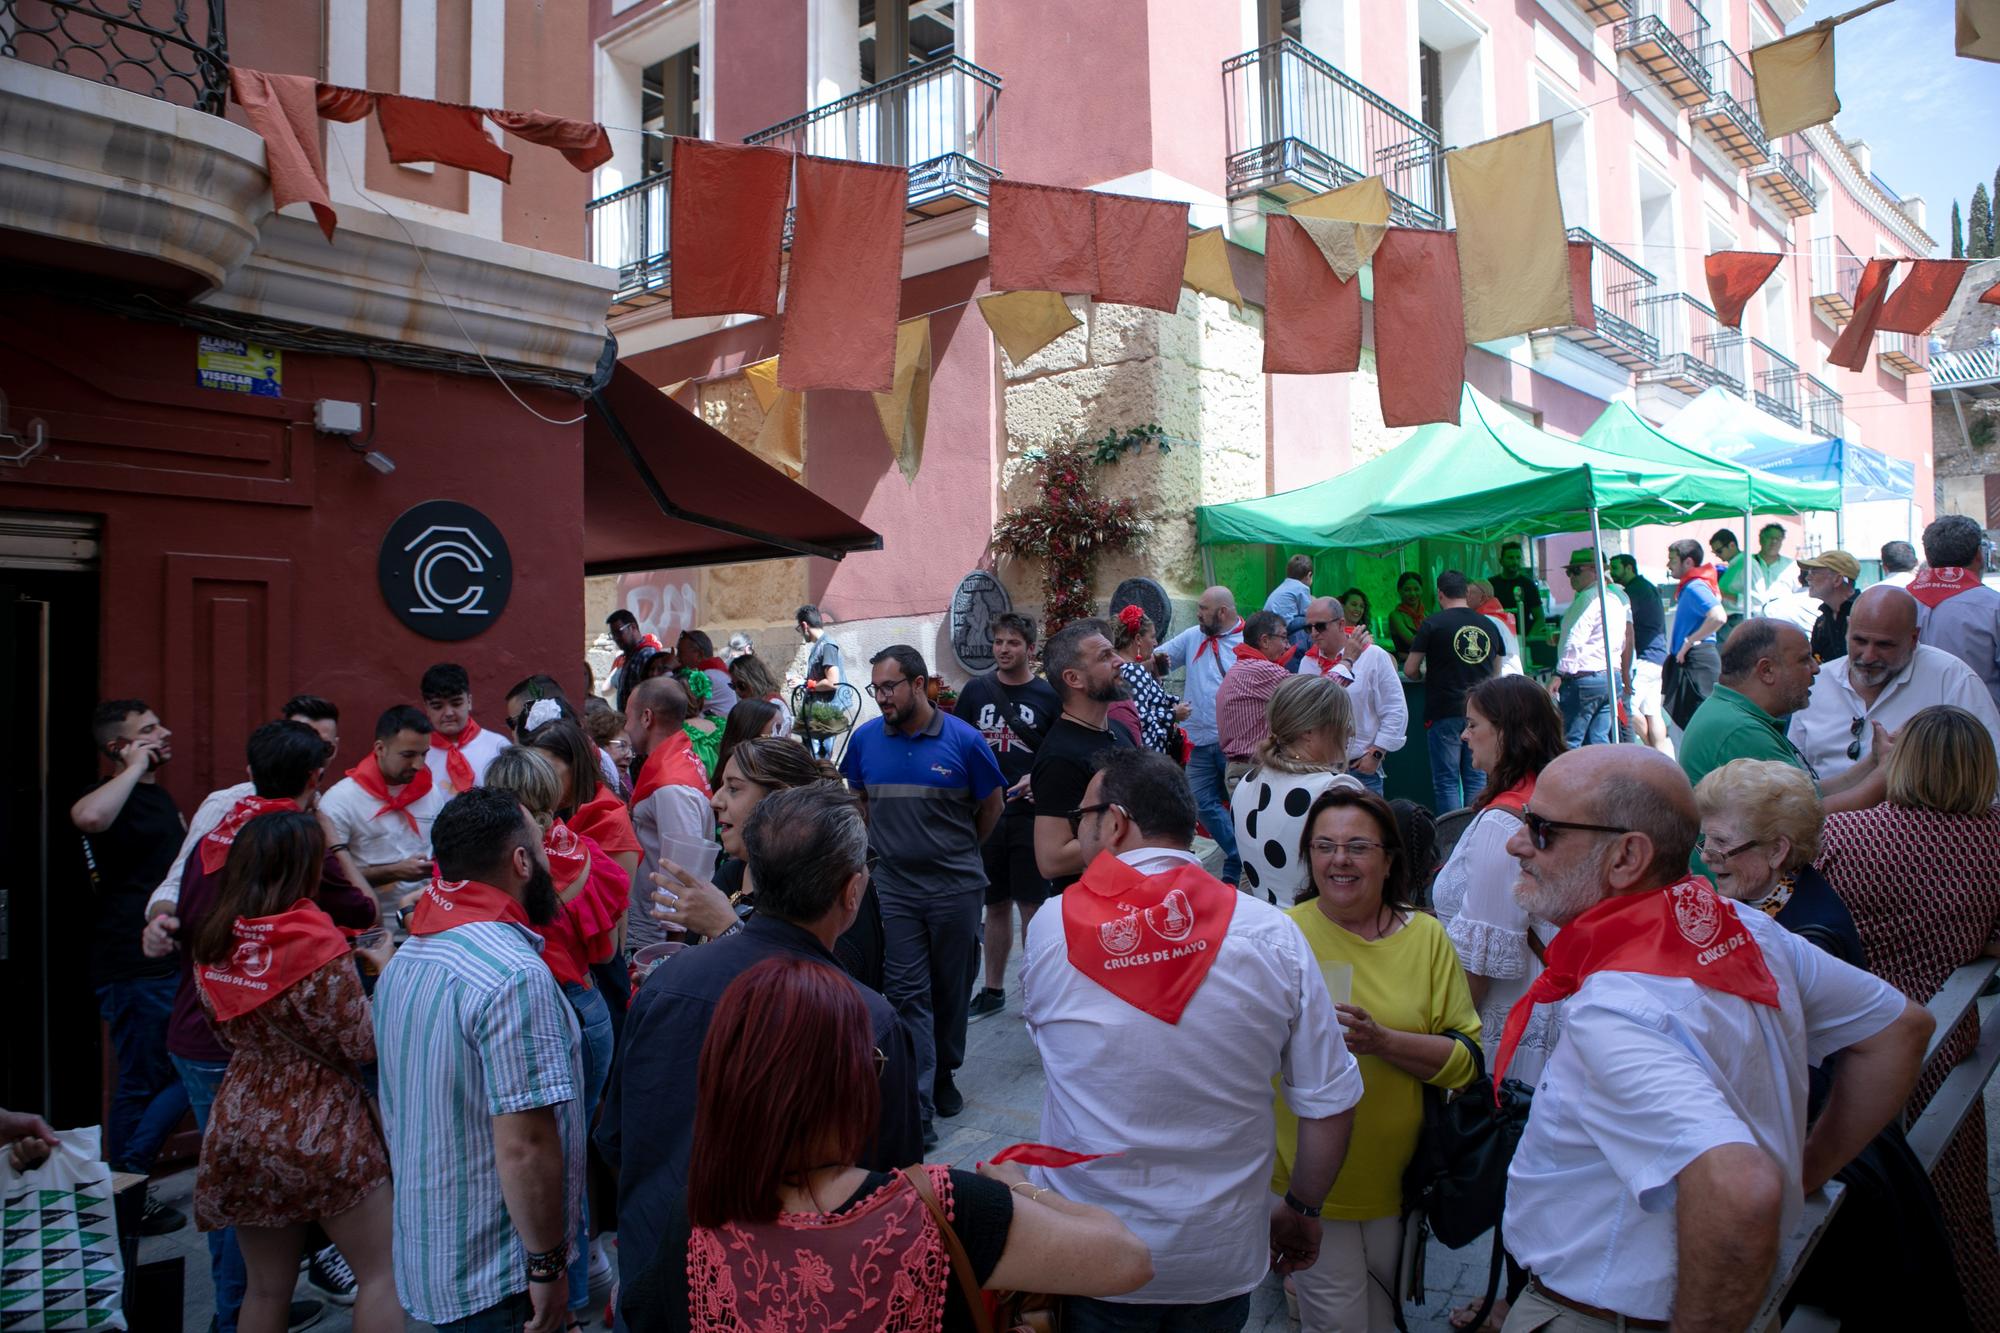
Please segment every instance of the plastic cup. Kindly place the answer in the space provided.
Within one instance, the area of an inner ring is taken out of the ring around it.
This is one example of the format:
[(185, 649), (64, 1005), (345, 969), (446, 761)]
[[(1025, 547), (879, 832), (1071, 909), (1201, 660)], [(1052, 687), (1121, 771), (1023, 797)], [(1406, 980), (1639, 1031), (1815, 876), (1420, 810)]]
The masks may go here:
[(706, 839), (692, 838), (674, 834), (665, 834), (662, 839), (662, 852), (665, 858), (674, 862), (696, 879), (711, 882), (721, 849), (718, 843)]
[(1320, 961), (1319, 966), (1333, 1001), (1337, 1004), (1351, 1003), (1353, 972), (1353, 967), (1351, 963)]
[(635, 991), (658, 965), (688, 946), (678, 941), (656, 943), (643, 947), (634, 954), (627, 965), (630, 982)]

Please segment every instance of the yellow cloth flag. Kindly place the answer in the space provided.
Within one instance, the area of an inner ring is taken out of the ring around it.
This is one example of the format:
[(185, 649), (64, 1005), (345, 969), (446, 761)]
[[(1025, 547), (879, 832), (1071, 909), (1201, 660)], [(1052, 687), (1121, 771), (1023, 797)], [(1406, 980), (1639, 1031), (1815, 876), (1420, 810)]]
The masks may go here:
[(1957, 0), (1956, 17), (1956, 51), (1959, 56), (2000, 63), (2000, 0)]
[(1292, 216), (1302, 219), (1311, 218), (1379, 225), (1386, 225), (1390, 219), (1389, 197), (1382, 179), (1379, 175), (1290, 204), (1287, 210)]
[(1298, 222), (1342, 282), (1351, 281), (1360, 268), (1371, 260), (1387, 230), (1386, 226), (1312, 217), (1296, 217)]
[(928, 315), (898, 324), (893, 387), (890, 392), (872, 395), (884, 432), (906, 482), (913, 481), (920, 465), (927, 423), (932, 357)]
[(1758, 114), (1767, 135), (1772, 139), (1830, 121), (1841, 107), (1835, 89), (1835, 47), (1833, 27), (1821, 24), (1797, 34), (1753, 49), (1749, 57), (1754, 75)]
[(769, 415), (781, 391), (778, 386), (777, 377), (778, 358), (772, 357), (745, 367), (741, 372), (750, 385), (762, 410)]
[(795, 480), (800, 479), (804, 471), (806, 426), (806, 395), (803, 391), (778, 390), (751, 447), (753, 453)]
[(1019, 290), (982, 296), (977, 299), (983, 316), (1011, 362), (1018, 366), (1064, 333), (1079, 326), (1081, 322), (1070, 310), (1060, 293), (1038, 290)]
[(1220, 228), (1212, 228), (1197, 233), (1189, 238), (1184, 268), (1183, 284), (1197, 291), (1226, 300), (1240, 310), (1243, 305), (1243, 298), (1234, 278), (1228, 255), (1228, 243)]
[(1446, 161), (1455, 218), (1467, 341), (1480, 343), (1572, 323), (1571, 272), (1557, 180), (1552, 121), (1545, 122), (1448, 154)]

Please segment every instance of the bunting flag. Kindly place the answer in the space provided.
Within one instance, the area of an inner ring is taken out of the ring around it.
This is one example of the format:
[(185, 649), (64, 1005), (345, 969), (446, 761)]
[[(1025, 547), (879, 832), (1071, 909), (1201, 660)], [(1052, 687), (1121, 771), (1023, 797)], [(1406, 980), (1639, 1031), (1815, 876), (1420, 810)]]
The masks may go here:
[(920, 465), (927, 422), (932, 358), (929, 315), (900, 323), (897, 329), (894, 386), (890, 393), (874, 395), (875, 405), (886, 437), (906, 482), (913, 482)]
[(1189, 207), (1183, 202), (1098, 193), (1093, 201), (1095, 248), (1099, 279), (1092, 293), (1096, 301), (1141, 306), (1171, 313), (1177, 309), (1182, 276), (1187, 260)]
[(1359, 368), (1362, 327), (1360, 283), (1351, 276), (1343, 280), (1332, 270), (1299, 219), (1273, 215), (1267, 219), (1266, 246), (1267, 287), (1263, 368), (1264, 373), (1316, 374), (1350, 372)]
[(781, 150), (677, 137), (672, 141), (671, 188), (676, 203), (669, 237), (672, 311), (675, 318), (737, 314), (772, 316), (778, 312), (783, 233), (791, 189), (793, 154)]
[(1438, 422), (1458, 423), (1462, 392), (1466, 342), (1457, 251), (1450, 232), (1392, 227), (1387, 231), (1373, 261), (1375, 280), (1374, 323), (1377, 370), (1383, 420), (1390, 426), (1414, 426)]
[(1957, 0), (1956, 17), (1956, 51), (1959, 56), (2000, 63), (2000, 0)]
[(430, 162), (489, 175), (506, 183), (511, 179), (512, 155), (495, 143), (485, 132), (480, 111), (476, 108), (393, 94), (379, 94), (375, 113), (391, 163), (399, 164)]
[(1383, 178), (1378, 175), (1288, 205), (1287, 211), (1293, 216), (1385, 226), (1390, 220), (1390, 202)]
[(2000, 305), (2000, 282), (1996, 282), (1993, 286), (1986, 290), (1978, 299), (1978, 303)]
[(997, 291), (1036, 290), (1088, 295), (1100, 288), (1095, 204), (1097, 196), (1090, 191), (995, 179), (989, 189), (989, 256), (991, 286)]
[(1593, 281), (1594, 247), (1589, 241), (1570, 241), (1569, 246), (1570, 274), (1572, 301), (1571, 327), (1595, 331), (1598, 326)]
[(1480, 343), (1567, 324), (1571, 316), (1570, 264), (1557, 180), (1552, 122), (1544, 122), (1446, 155), (1446, 162), (1457, 227), (1457, 255), (1467, 342)]
[(1220, 227), (1202, 231), (1189, 238), (1182, 283), (1195, 290), (1227, 301), (1240, 310), (1243, 305), (1243, 298), (1232, 270), (1229, 255), (1229, 244)]
[(744, 367), (741, 372), (751, 387), (761, 409), (768, 414), (782, 391), (778, 386), (777, 371), (778, 357), (771, 357)]
[(891, 392), (894, 385), (908, 169), (801, 155), (796, 162), (796, 215), (785, 316), (780, 336), (779, 385), (789, 390), (840, 389)]
[(1921, 259), (1911, 261), (1911, 269), (1882, 305), (1877, 325), (1877, 331), (1916, 334), (1926, 333), (1947, 310), (1971, 261), (1963, 259)]
[(764, 414), (758, 433), (750, 447), (752, 452), (796, 480), (802, 476), (805, 461), (806, 397), (804, 393), (783, 390), (778, 385), (778, 358), (771, 357), (744, 367), (741, 372)]
[(1372, 257), (1386, 229), (1384, 225), (1360, 223), (1307, 216), (1295, 216), (1290, 220), (1302, 227), (1336, 276), (1344, 282), (1352, 278)]
[(1894, 259), (1870, 259), (1865, 266), (1852, 301), (1853, 314), (1841, 332), (1827, 358), (1828, 363), (1859, 372), (1865, 367), (1890, 278), (1898, 261)]
[(1835, 46), (1833, 24), (1826, 21), (1791, 36), (1751, 49), (1749, 57), (1753, 72), (1757, 114), (1769, 139), (1831, 121), (1841, 106), (1835, 90)]
[(1723, 251), (1705, 256), (1704, 264), (1707, 283), (1712, 305), (1721, 324), (1732, 329), (1740, 328), (1743, 311), (1748, 300), (1767, 280), (1782, 260), (1782, 255), (1767, 252)]
[(275, 75), (240, 67), (230, 67), (232, 99), (243, 109), (252, 129), (264, 140), (274, 208), (280, 210), (296, 202), (307, 202), (329, 243), (338, 220), (329, 196), (316, 119), (316, 81), (305, 75)]
[(982, 315), (1012, 364), (1018, 367), (1061, 335), (1079, 326), (1081, 322), (1069, 308), (1061, 293), (1050, 291), (1019, 290), (980, 296), (978, 302)]

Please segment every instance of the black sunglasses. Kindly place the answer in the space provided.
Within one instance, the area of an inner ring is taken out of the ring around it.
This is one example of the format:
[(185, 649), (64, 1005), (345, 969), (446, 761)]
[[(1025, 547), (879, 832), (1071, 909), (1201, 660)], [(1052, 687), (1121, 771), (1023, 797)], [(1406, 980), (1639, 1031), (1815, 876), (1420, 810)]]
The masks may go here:
[(1846, 757), (1851, 761), (1859, 760), (1862, 752), (1862, 742), (1861, 737), (1866, 721), (1865, 717), (1855, 716), (1852, 721), (1850, 728), (1851, 741), (1846, 748)]
[(1326, 632), (1335, 622), (1331, 621), (1323, 622), (1319, 621), (1307, 621), (1307, 630), (1316, 635)]
[(1085, 816), (1106, 811), (1114, 808), (1113, 803), (1104, 802), (1072, 809), (1065, 815), (1074, 836), (1080, 831), (1080, 824)]
[(1536, 850), (1547, 851), (1554, 832), (1560, 830), (1585, 831), (1621, 835), (1636, 831), (1627, 828), (1547, 819), (1532, 811), (1523, 810), (1522, 821)]

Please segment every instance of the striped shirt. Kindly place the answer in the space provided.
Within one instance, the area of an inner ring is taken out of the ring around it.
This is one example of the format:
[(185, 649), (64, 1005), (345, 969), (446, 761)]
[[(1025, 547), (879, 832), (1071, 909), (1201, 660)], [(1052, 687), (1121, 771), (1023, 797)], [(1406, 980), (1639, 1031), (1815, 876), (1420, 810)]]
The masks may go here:
[(490, 1117), (556, 1105), (565, 1159), (566, 1235), (574, 1235), (582, 1208), (585, 1132), (579, 1033), (571, 1009), (539, 955), (541, 941), (525, 928), (502, 922), (480, 922), (409, 940), (383, 970), (373, 1001), (382, 1109), (395, 1176), (393, 1271), (404, 1308), (417, 1319), (434, 1324), (466, 1318), (527, 1289), (525, 1255), (504, 1203)]

